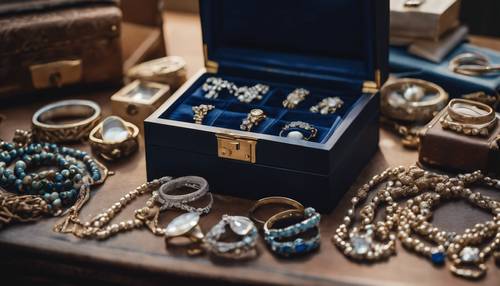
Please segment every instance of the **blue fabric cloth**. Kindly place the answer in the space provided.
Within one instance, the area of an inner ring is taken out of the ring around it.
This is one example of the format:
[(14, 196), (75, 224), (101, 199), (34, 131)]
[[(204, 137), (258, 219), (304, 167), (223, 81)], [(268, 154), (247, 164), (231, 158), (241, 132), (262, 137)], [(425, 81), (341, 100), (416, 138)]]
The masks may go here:
[(405, 49), (399, 48), (391, 48), (390, 53), (390, 60), (391, 72), (399, 77), (409, 77), (418, 78), (433, 82), (441, 86), (453, 97), (459, 97), (465, 94), (474, 92), (483, 91), (492, 95), (496, 92), (500, 92), (500, 75), (496, 74), (479, 76), (479, 77), (463, 75), (452, 72), (449, 68), (449, 63), (456, 55), (467, 52), (479, 53), (489, 58), (492, 63), (496, 65), (500, 65), (500, 53), (487, 49), (478, 47), (464, 42), (448, 55), (442, 62), (438, 64), (410, 55)]
[[(220, 75), (215, 75), (233, 82), (239, 86), (252, 86), (258, 83), (270, 85), (270, 91), (260, 100), (249, 104), (240, 102), (233, 96), (223, 91), (217, 99), (206, 99), (202, 86), (206, 79), (214, 75), (206, 74), (197, 80), (184, 95), (161, 116), (161, 118), (193, 123), (193, 114), (192, 107), (202, 104), (211, 104), (216, 108), (209, 112), (203, 121), (203, 125), (240, 130), (240, 125), (252, 108), (258, 108), (264, 111), (267, 118), (251, 130), (254, 132), (278, 136), (282, 128), (292, 121), (301, 121), (309, 123), (318, 129), (318, 135), (314, 142), (325, 143), (355, 103), (361, 94), (349, 90), (335, 89), (328, 90), (307, 86), (298, 86), (282, 83), (257, 81)], [(316, 114), (309, 111), (310, 107), (320, 102), (323, 98), (339, 96), (344, 101), (344, 105), (336, 113), (329, 115)], [(292, 111), (281, 106), (288, 94), (298, 87), (307, 89), (312, 93)]]

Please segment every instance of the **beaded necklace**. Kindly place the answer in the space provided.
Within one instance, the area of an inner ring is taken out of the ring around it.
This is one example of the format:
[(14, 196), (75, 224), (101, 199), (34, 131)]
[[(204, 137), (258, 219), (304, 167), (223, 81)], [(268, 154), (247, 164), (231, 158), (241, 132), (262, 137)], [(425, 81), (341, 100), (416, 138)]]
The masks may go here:
[[(102, 183), (107, 176), (108, 172), (106, 168), (96, 161), (85, 152), (71, 148), (63, 147), (50, 143), (32, 143), (28, 132), (17, 130), (13, 143), (0, 141), (0, 188), (7, 190), (0, 193), (0, 215), (3, 219), (0, 223), (0, 227), (12, 221), (29, 221), (37, 219), (43, 215), (61, 215), (64, 208), (83, 204), (88, 198), (89, 186)], [(52, 169), (36, 173), (30, 170), (43, 167)], [(28, 209), (22, 209), (23, 202), (30, 206)]]
[[(474, 193), (466, 187), (476, 183), (480, 183), (486, 186), (500, 188), (500, 181), (485, 176), (480, 172), (462, 175), (455, 178), (424, 171), (416, 167), (405, 168), (400, 167), (389, 169), (376, 176), (359, 190), (357, 195), (351, 199), (352, 205), (342, 223), (337, 229), (331, 241), (347, 256), (356, 260), (375, 262), (389, 257), (396, 253), (396, 240), (401, 241), (402, 245), (409, 250), (428, 258), (435, 264), (444, 264), (447, 257), (451, 263), (450, 270), (457, 276), (475, 279), (484, 276), (487, 269), (484, 263), (489, 256), (500, 246), (500, 203), (493, 199), (478, 192)], [(459, 235), (441, 230), (429, 222), (432, 216), (432, 209), (437, 207), (441, 202), (452, 199), (465, 199), (474, 206), (487, 210), (493, 214), (493, 220), (478, 224)], [(360, 202), (368, 197), (368, 192), (385, 183), (384, 187), (377, 191), (370, 201), (363, 206), (359, 213), (361, 220), (359, 226), (350, 228), (356, 218), (355, 211)], [(385, 217), (375, 223), (375, 210), (385, 202)], [(480, 250), (479, 245), (486, 245)], [(429, 241), (431, 245), (424, 243)], [(399, 199), (399, 203), (394, 202)]]

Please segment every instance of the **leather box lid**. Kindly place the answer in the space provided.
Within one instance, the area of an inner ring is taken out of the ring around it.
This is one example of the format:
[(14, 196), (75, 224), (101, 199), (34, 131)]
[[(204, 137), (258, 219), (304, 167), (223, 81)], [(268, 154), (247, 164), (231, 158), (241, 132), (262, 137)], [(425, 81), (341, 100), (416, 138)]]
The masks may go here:
[(303, 77), (321, 78), (328, 81), (340, 80), (361, 81), (384, 81), (387, 76), (389, 15), (389, 0), (297, 0), (293, 1), (285, 0), (200, 0), (200, 10), (202, 22), (202, 28), (207, 60), (217, 63), (220, 70), (229, 69), (242, 69), (299, 75)]
[(41, 12), (56, 9), (72, 7), (100, 4), (118, 4), (119, 0), (3, 0), (0, 4), (0, 16), (6, 15), (11, 16), (18, 13), (24, 13)]
[(116, 38), (120, 36), (121, 12), (118, 7), (108, 5), (104, 6), (90, 6), (86, 6), (51, 10), (46, 10), (42, 13), (26, 13), (0, 17), (0, 56), (4, 57), (19, 54), (34, 53), (36, 56), (41, 50), (47, 51), (54, 47), (68, 47), (68, 51), (73, 46), (79, 47), (85, 42), (93, 42), (106, 39)]

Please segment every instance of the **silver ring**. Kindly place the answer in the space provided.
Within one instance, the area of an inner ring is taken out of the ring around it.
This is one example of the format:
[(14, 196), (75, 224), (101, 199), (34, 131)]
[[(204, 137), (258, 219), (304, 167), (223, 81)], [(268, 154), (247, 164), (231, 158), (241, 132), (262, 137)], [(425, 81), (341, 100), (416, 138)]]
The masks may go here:
[[(226, 258), (235, 259), (251, 258), (257, 256), (256, 244), (258, 233), (257, 229), (253, 222), (248, 218), (240, 216), (234, 216), (224, 215), (221, 221), (214, 225), (210, 231), (205, 235), (204, 242), (209, 252), (217, 256)], [(233, 232), (241, 238), (235, 242), (225, 242), (219, 240), (226, 232), (226, 226), (229, 226), (232, 232)]]
[[(181, 177), (170, 181), (162, 185), (158, 191), (154, 192), (155, 200), (162, 205), (160, 209), (162, 211), (168, 209), (175, 208), (190, 212), (195, 212), (200, 214), (204, 213), (207, 214), (211, 209), (213, 203), (213, 199), (212, 195), (209, 191), (209, 187), (208, 183), (203, 177), (188, 176), (186, 177)], [(198, 200), (206, 195), (208, 195), (209, 201), (205, 207), (197, 208), (187, 204)], [(193, 188), (196, 191), (183, 195), (173, 195), (169, 193), (184, 187)]]
[[(97, 124), (101, 115), (101, 108), (97, 103), (87, 100), (66, 100), (44, 106), (35, 113), (32, 118), (33, 130), (33, 134), (36, 139), (40, 141), (45, 141), (55, 143), (78, 141), (86, 139), (91, 131)], [(71, 123), (47, 123), (47, 121), (54, 120), (63, 117), (73, 117), (75, 116), (81, 116), (86, 118), (79, 121)]]

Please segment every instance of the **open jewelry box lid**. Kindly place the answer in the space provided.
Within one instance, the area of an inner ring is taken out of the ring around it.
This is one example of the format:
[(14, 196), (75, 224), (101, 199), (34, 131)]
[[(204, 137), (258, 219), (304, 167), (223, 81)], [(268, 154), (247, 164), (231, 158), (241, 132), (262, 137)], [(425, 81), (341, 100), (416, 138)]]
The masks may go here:
[(368, 82), (376, 83), (379, 88), (387, 76), (388, 56), (389, 0), (270, 0), (200, 0), (200, 8), (205, 56), (205, 63), (208, 70), (212, 72), (252, 73), (261, 72), (296, 75), (330, 81), (351, 81), (356, 84)]

